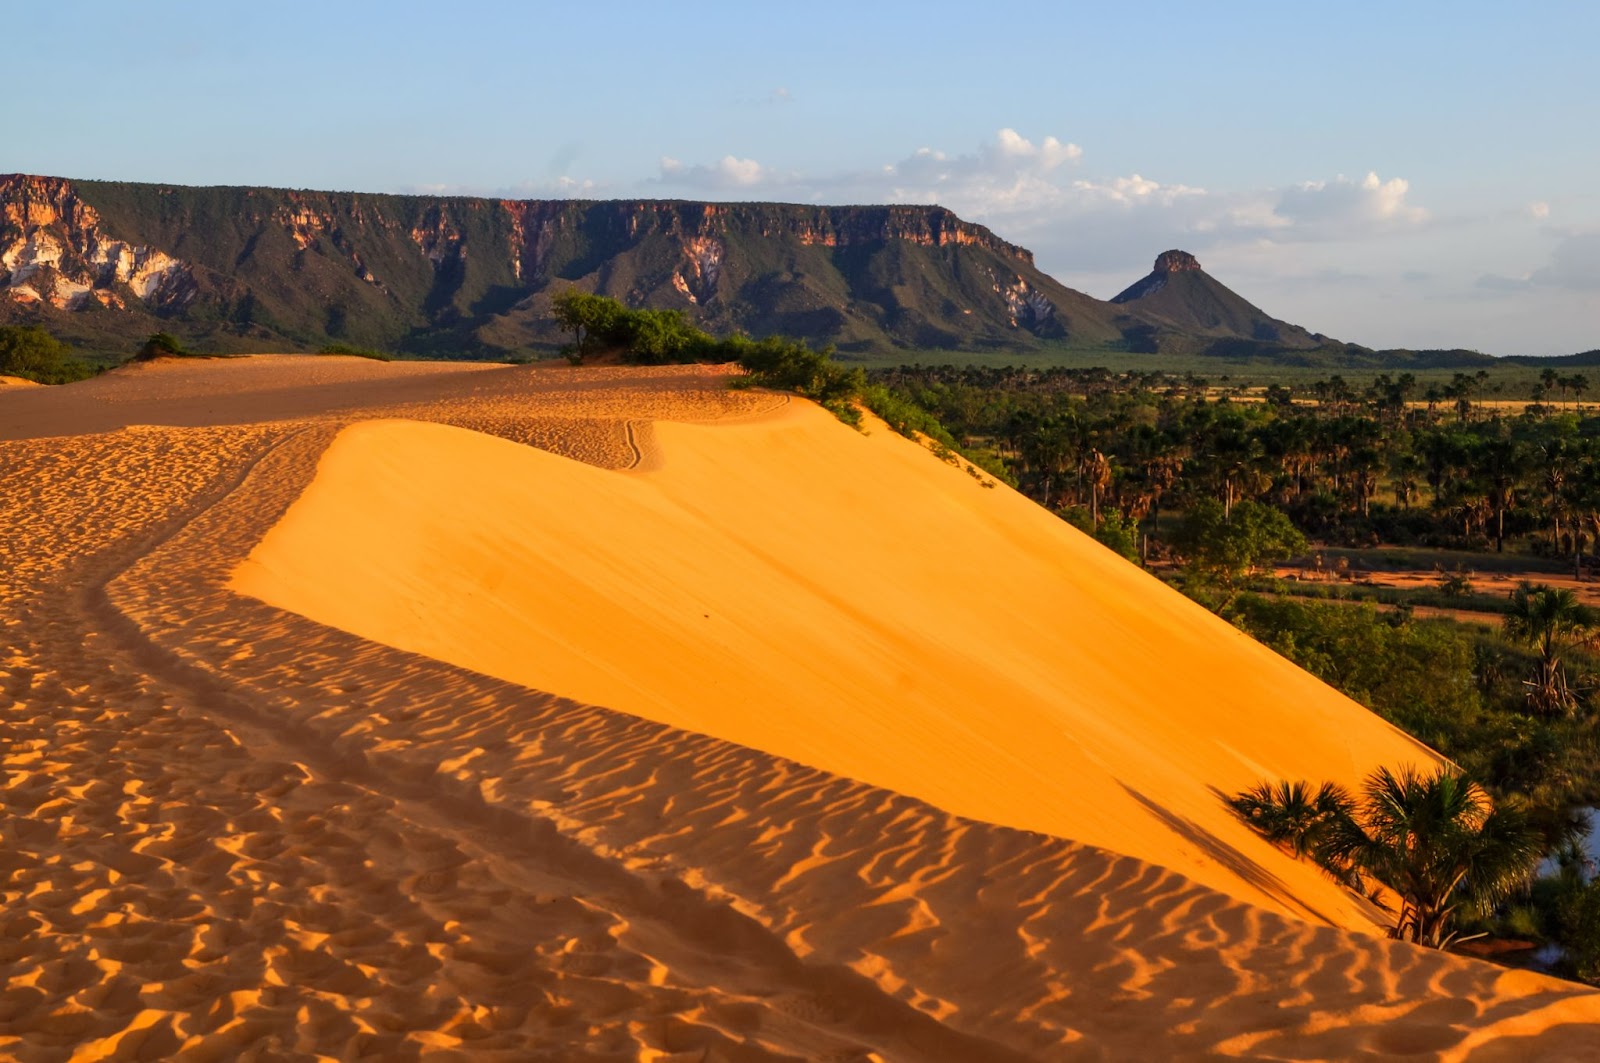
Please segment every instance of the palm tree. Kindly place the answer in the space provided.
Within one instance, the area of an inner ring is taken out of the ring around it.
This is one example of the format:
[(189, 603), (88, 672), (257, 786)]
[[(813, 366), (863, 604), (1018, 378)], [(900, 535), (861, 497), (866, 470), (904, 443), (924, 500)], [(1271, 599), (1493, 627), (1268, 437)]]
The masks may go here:
[(1514, 441), (1496, 440), (1486, 445), (1481, 452), (1484, 474), (1484, 496), (1495, 522), (1494, 538), (1497, 552), (1503, 552), (1505, 533), (1505, 515), (1516, 503), (1522, 476), (1527, 464), (1526, 454)]
[(1151, 490), (1151, 507), (1152, 532), (1159, 537), (1160, 531), (1159, 521), (1161, 500), (1165, 494), (1178, 484), (1182, 474), (1185, 459), (1182, 450), (1174, 450), (1150, 459), (1145, 466), (1146, 478)]
[(1539, 458), (1542, 465), (1542, 486), (1545, 494), (1546, 508), (1551, 518), (1551, 543), (1553, 551), (1559, 554), (1563, 548), (1563, 524), (1570, 508), (1570, 497), (1567, 488), (1568, 480), (1563, 441), (1557, 440), (1539, 447)]
[(1231, 805), (1245, 820), (1268, 840), (1289, 850), (1299, 857), (1312, 856), (1326, 841), (1331, 829), (1352, 811), (1348, 795), (1339, 787), (1325, 782), (1314, 791), (1305, 781), (1280, 781), (1276, 783), (1263, 782), (1231, 799)]
[(1572, 590), (1523, 582), (1511, 592), (1511, 607), (1506, 616), (1504, 630), (1508, 637), (1529, 645), (1539, 655), (1539, 662), (1529, 686), (1529, 696), (1536, 706), (1546, 711), (1571, 711), (1575, 701), (1566, 681), (1559, 652), (1563, 644), (1576, 641), (1588, 634), (1595, 624), (1593, 612), (1581, 604)]
[[(1555, 369), (1547, 367), (1542, 370), (1540, 377), (1540, 382), (1546, 392), (1555, 389), (1558, 383), (1559, 375)], [(1562, 388), (1563, 393), (1566, 389)]]
[(1367, 778), (1357, 816), (1341, 823), (1328, 848), (1330, 856), (1343, 858), (1393, 889), (1402, 902), (1393, 936), (1438, 949), (1447, 945), (1454, 935), (1448, 930), (1455, 913), (1464, 903), (1484, 912), (1502, 901), (1517, 887), (1527, 882), (1543, 852), (1538, 837), (1520, 813), (1494, 805), (1484, 788), (1447, 768), (1426, 776), (1409, 767), (1397, 773), (1383, 767)]
[(1589, 383), (1585, 375), (1580, 373), (1567, 378), (1567, 385), (1574, 393), (1579, 409), (1582, 410), (1582, 395), (1588, 389)]
[(1091, 447), (1080, 460), (1080, 476), (1090, 489), (1090, 509), (1092, 526), (1098, 530), (1100, 522), (1100, 501), (1103, 494), (1112, 484), (1114, 472), (1112, 464), (1105, 454), (1097, 448)]
[(1324, 783), (1313, 795), (1307, 783), (1262, 784), (1232, 799), (1231, 805), (1271, 840), (1312, 858), (1345, 884), (1361, 889), (1366, 878), (1374, 879), (1398, 896), (1400, 907), (1391, 936), (1438, 949), (1452, 941), (1451, 923), (1464, 904), (1484, 911), (1503, 901), (1516, 887), (1528, 881), (1543, 851), (1539, 838), (1518, 811), (1494, 805), (1484, 789), (1449, 766), (1427, 776), (1409, 767), (1396, 773), (1385, 767), (1368, 776), (1358, 802), (1341, 787)]
[(1397, 499), (1402, 508), (1410, 510), (1413, 497), (1417, 494), (1423, 468), (1423, 463), (1414, 451), (1406, 449), (1392, 451), (1389, 458), (1389, 473)]

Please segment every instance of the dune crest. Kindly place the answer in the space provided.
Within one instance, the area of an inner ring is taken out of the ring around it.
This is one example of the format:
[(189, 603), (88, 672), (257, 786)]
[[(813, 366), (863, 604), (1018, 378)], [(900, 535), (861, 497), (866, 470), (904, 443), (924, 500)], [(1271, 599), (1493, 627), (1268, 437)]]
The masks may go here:
[(1349, 928), (1371, 928), (1373, 913), (1306, 866), (1288, 859), (1237, 823), (1219, 798), (1264, 777), (1330, 777), (1352, 783), (1379, 764), (1435, 763), (1432, 752), (1002, 485), (987, 485), (876, 424), (864, 436), (807, 403), (755, 420), (715, 425), (655, 424), (656, 462), (642, 473), (622, 475), (444, 426), (388, 421), (347, 428), (324, 455), (316, 480), (234, 576), (234, 589), (357, 635), (568, 697), (715, 736), (927, 801), (962, 816), (1096, 844), (1168, 867), (1248, 902)]

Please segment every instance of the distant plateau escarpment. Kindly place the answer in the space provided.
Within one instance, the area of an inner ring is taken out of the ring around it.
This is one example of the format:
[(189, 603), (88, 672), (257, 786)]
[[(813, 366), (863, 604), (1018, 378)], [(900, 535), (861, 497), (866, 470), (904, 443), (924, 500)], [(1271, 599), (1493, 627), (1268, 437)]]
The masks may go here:
[(938, 206), (842, 206), (664, 201), (550, 201), (318, 192), (248, 187), (188, 187), (0, 175), (0, 323), (37, 323), (90, 350), (129, 351), (149, 332), (167, 331), (217, 351), (308, 349), (333, 342), (433, 357), (496, 358), (553, 352), (564, 340), (549, 316), (550, 298), (567, 286), (608, 295), (636, 307), (677, 310), (711, 333), (783, 334), (856, 352), (1079, 349), (1268, 355), (1315, 349), (1334, 342), (1266, 315), (1210, 277), (1184, 251), (1162, 254), (1152, 274), (1108, 303), (1068, 288), (1036, 268), (1032, 253)]

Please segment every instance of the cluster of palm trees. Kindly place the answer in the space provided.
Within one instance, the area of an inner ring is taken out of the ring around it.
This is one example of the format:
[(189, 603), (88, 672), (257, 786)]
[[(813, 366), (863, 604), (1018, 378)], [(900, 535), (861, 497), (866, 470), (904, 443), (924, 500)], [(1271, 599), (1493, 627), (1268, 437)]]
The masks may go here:
[[(1023, 490), (1049, 508), (1082, 507), (1099, 519), (1110, 508), (1159, 538), (1161, 509), (1209, 495), (1229, 509), (1245, 498), (1280, 507), (1306, 535), (1357, 543), (1403, 538), (1437, 545), (1501, 550), (1519, 536), (1548, 554), (1570, 558), (1581, 574), (1585, 551), (1600, 541), (1600, 419), (1543, 407), (1527, 413), (1491, 408), (1477, 400), (1486, 386), (1484, 374), (1457, 374), (1457, 381), (1418, 390), (1415, 378), (1382, 376), (1360, 389), (1336, 376), (1313, 385), (1307, 402), (1285, 386), (1270, 388), (1265, 401), (1222, 400), (1186, 379), (1146, 373), (1119, 376), (1105, 371), (896, 370), (886, 381), (939, 419), (964, 444), (992, 447), (1014, 472)], [(1579, 381), (1560, 377), (1579, 395)]]
[(1298, 856), (1314, 860), (1336, 880), (1394, 911), (1393, 937), (1440, 949), (1454, 941), (1456, 917), (1465, 908), (1485, 914), (1530, 881), (1544, 852), (1543, 840), (1520, 811), (1494, 802), (1483, 788), (1450, 766), (1428, 773), (1410, 767), (1395, 771), (1383, 767), (1369, 776), (1357, 795), (1333, 783), (1265, 782), (1233, 797), (1229, 802), (1244, 820), (1269, 840)]
[(1531, 397), (1537, 402), (1542, 402), (1553, 392), (1558, 394), (1561, 402), (1565, 404), (1569, 391), (1576, 401), (1581, 404), (1583, 394), (1588, 390), (1589, 382), (1585, 374), (1575, 373), (1568, 375), (1559, 374), (1555, 369), (1548, 367), (1541, 371), (1539, 384), (1535, 386)]

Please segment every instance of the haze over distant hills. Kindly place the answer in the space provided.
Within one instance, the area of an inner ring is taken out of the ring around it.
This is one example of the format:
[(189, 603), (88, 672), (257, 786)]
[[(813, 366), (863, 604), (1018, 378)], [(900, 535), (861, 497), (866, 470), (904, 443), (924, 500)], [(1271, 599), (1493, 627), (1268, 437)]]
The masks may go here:
[(1032, 253), (936, 205), (845, 206), (667, 201), (516, 200), (138, 184), (0, 175), (0, 323), (38, 323), (89, 349), (125, 353), (151, 331), (170, 331), (199, 346), (220, 351), (305, 349), (338, 342), (418, 355), (491, 359), (554, 351), (564, 340), (549, 317), (549, 298), (568, 285), (609, 295), (633, 306), (679, 310), (707, 331), (787, 335), (836, 345), (845, 353), (956, 349), (1028, 352), (1062, 349), (1195, 354), (1331, 365), (1475, 364), (1489, 359), (1474, 352), (1370, 352), (1274, 318), (1205, 273), (1193, 256), (1178, 250), (1161, 254), (1152, 273), (1107, 303), (1066, 287), (1035, 267)]

